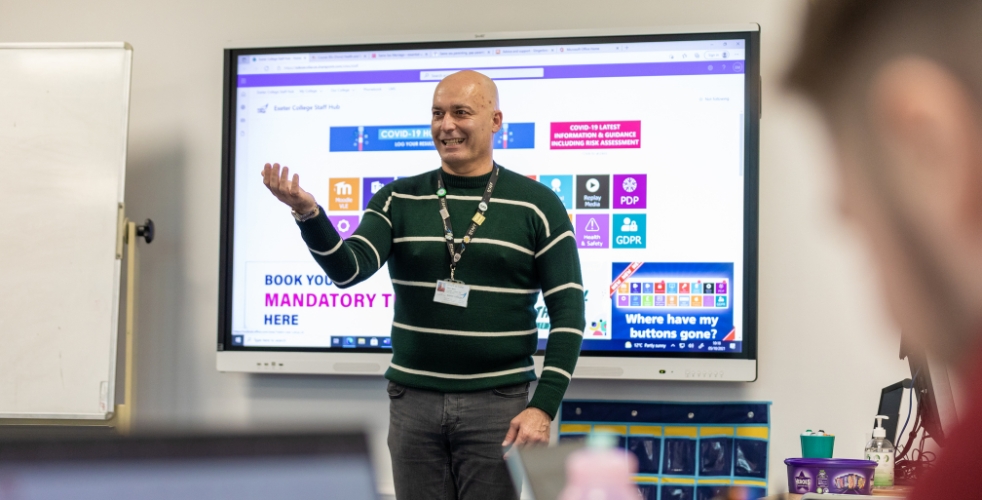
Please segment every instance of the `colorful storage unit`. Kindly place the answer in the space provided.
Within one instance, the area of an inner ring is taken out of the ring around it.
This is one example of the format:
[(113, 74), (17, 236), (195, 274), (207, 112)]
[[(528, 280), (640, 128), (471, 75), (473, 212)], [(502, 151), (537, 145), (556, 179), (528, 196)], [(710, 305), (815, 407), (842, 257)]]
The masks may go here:
[(681, 403), (586, 401), (563, 401), (560, 413), (559, 442), (584, 439), (591, 432), (608, 432), (619, 436), (619, 445), (637, 457), (639, 469), (636, 479), (643, 500), (712, 500), (724, 486), (739, 485), (751, 488), (751, 499), (766, 496), (768, 474), (767, 465), (769, 438), (769, 403)]

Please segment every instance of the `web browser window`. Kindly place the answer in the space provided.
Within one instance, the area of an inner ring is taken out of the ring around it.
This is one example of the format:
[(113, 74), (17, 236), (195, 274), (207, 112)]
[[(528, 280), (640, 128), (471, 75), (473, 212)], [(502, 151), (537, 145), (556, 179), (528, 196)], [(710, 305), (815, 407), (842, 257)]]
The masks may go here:
[[(343, 238), (355, 232), (371, 197), (389, 182), (440, 167), (430, 132), (432, 92), (441, 78), (461, 69), (474, 69), (496, 80), (505, 123), (494, 139), (494, 158), (500, 165), (547, 185), (565, 206), (572, 222), (583, 268), (587, 325), (583, 353), (741, 353), (743, 349), (745, 216), (746, 40), (738, 38), (687, 41), (474, 47), (377, 51), (338, 51), (239, 55), (235, 62), (234, 191), (231, 273), (231, 346), (372, 351), (389, 349), (394, 293), (385, 266), (367, 281), (344, 290), (337, 288), (310, 257), (286, 208), (261, 184), (262, 164), (278, 162), (301, 176), (301, 185), (315, 196)], [(541, 350), (549, 332), (549, 315), (541, 296), (537, 307)]]

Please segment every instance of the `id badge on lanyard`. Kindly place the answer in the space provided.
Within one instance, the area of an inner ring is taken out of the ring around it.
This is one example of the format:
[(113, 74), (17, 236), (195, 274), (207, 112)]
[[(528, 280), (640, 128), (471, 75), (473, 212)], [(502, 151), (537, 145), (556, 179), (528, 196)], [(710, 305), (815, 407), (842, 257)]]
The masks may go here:
[(438, 176), (438, 187), (437, 194), (440, 204), (440, 215), (443, 221), (447, 246), (451, 259), (449, 280), (437, 280), (434, 298), (435, 302), (466, 308), (471, 287), (460, 281), (455, 279), (455, 271), (467, 246), (471, 241), (478, 227), (485, 221), (490, 199), (497, 182), (501, 167), (495, 165), (487, 186), (483, 193), (482, 198), (467, 230), (460, 244), (455, 247), (453, 230), (450, 219), (446, 197), (446, 191), (442, 177), (442, 171)]

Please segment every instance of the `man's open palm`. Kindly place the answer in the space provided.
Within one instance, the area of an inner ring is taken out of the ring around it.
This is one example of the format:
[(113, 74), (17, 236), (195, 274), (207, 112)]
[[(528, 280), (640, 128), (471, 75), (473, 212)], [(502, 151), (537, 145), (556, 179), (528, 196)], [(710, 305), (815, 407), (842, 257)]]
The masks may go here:
[(306, 214), (312, 212), (317, 206), (316, 201), (312, 195), (299, 187), (299, 174), (294, 174), (291, 181), (289, 174), (289, 168), (285, 166), (281, 168), (278, 163), (271, 164), (266, 163), (262, 171), (263, 183), (277, 199), (289, 206), (296, 212), (300, 214)]

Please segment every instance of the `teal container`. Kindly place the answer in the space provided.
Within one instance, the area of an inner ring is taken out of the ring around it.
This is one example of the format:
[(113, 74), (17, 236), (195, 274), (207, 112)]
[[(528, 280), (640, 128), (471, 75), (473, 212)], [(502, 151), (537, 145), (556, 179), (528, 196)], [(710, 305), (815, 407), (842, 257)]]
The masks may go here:
[(801, 435), (802, 458), (823, 458), (828, 459), (832, 458), (833, 454), (834, 441), (835, 437), (831, 435), (822, 436), (818, 435), (811, 436)]

